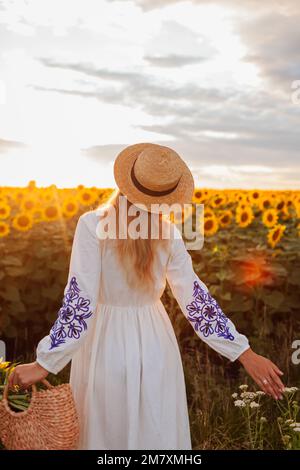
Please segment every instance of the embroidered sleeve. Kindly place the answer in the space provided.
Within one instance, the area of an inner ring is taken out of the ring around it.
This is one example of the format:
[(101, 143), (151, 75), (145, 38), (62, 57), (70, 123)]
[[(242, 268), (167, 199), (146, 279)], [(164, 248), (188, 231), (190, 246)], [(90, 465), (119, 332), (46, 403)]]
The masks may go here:
[(207, 287), (196, 274), (193, 268), (192, 259), (185, 246), (184, 242), (178, 229), (174, 228), (176, 235), (171, 241), (171, 251), (167, 267), (167, 280), (174, 295), (183, 313), (192, 326), (197, 335), (205, 342), (216, 351), (229, 359), (233, 362), (247, 349), (250, 347), (247, 337), (239, 333), (231, 320), (225, 315), (216, 299), (212, 297)]
[(79, 218), (76, 228), (73, 241), (68, 277), (64, 292), (62, 302), (55, 321), (49, 333), (38, 344), (36, 351), (36, 361), (43, 367), (50, 372), (57, 374), (72, 358), (74, 354), (86, 339), (92, 328), (98, 298), (101, 263), (100, 255), (99, 242), (96, 233), (96, 225), (92, 217), (96, 218), (95, 213), (89, 212)]
[(79, 339), (81, 335), (87, 328), (87, 324), (86, 320), (94, 313), (90, 309), (91, 300), (88, 299), (81, 296), (79, 287), (75, 276), (73, 276), (68, 285), (66, 293), (63, 300), (62, 306), (58, 313), (58, 317), (50, 331), (50, 337), (51, 343), (49, 349), (52, 349), (66, 343), (67, 339), (70, 338)]

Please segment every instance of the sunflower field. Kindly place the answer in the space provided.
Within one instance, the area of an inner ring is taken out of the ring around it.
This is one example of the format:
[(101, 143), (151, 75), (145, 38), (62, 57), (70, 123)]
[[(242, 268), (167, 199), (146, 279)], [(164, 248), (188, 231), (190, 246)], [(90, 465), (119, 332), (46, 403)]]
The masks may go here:
[[(254, 350), (270, 358), (285, 372), (284, 381), (291, 386), (300, 387), (300, 367), (291, 360), (294, 340), (300, 340), (300, 191), (226, 190), (195, 188), (193, 202), (204, 205), (204, 247), (200, 250), (190, 251), (195, 271), (207, 286), (240, 332), (246, 334)], [(69, 260), (74, 232), (79, 215), (105, 202), (114, 193), (112, 188), (83, 187), (60, 189), (55, 186), (39, 187), (32, 181), (25, 187), (0, 187), (0, 338), (6, 342), (8, 361), (27, 362), (33, 360), (36, 343), (50, 330), (60, 308), (68, 272)], [(238, 363), (230, 363), (210, 349), (195, 335), (192, 327), (182, 314), (168, 286), (162, 298), (174, 327), (182, 355), (185, 373), (194, 448), (251, 448), (247, 435), (243, 433), (243, 417), (232, 405), (231, 395), (242, 381), (254, 386)], [(288, 448), (286, 443), (288, 439), (276, 421), (275, 425), (269, 426), (264, 437), (260, 437), (260, 448)], [(266, 404), (267, 414), (260, 417), (268, 420), (277, 419), (271, 405)], [(68, 367), (52, 380), (67, 380)], [(297, 406), (294, 398), (289, 406)], [(288, 419), (296, 420), (294, 415)], [(183, 212), (181, 219), (187, 216)]]

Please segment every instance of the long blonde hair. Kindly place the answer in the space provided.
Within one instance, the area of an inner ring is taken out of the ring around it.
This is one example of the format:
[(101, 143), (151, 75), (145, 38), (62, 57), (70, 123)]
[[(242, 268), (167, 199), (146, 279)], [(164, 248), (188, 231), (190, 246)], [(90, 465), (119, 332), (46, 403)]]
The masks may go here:
[[(163, 238), (163, 222), (166, 218), (160, 213), (158, 219), (159, 234), (158, 238), (151, 237), (151, 227), (152, 221), (151, 212), (146, 213), (148, 232), (148, 238), (131, 238), (129, 234), (126, 238), (118, 238), (113, 240), (116, 244), (116, 249), (119, 262), (124, 270), (127, 281), (130, 286), (145, 289), (151, 289), (155, 280), (154, 271), (154, 263), (158, 248), (161, 246), (168, 251), (169, 247), (169, 237)], [(119, 218), (120, 196), (125, 196), (118, 188), (104, 205), (105, 208), (114, 207), (116, 216), (116, 233), (119, 234)], [(132, 204), (127, 198), (127, 210)], [(110, 238), (106, 238), (103, 242), (111, 242)], [(127, 223), (132, 216), (129, 216), (127, 211)], [(126, 226), (128, 227), (128, 222)]]

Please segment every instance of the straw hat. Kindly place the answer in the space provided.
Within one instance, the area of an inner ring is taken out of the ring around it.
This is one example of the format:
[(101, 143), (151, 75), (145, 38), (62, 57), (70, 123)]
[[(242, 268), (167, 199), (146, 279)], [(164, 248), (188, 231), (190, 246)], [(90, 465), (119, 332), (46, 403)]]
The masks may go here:
[(158, 211), (163, 213), (169, 211), (162, 208), (156, 207), (151, 205), (169, 204), (168, 205), (176, 203), (180, 204), (191, 203), (194, 190), (194, 182), (192, 174), (187, 165), (175, 151), (168, 147), (156, 144), (148, 143), (139, 143), (127, 147), (120, 152), (117, 157), (114, 164), (114, 177), (118, 187), (122, 193), (126, 196), (129, 201), (138, 206), (142, 204), (147, 211), (154, 212)]

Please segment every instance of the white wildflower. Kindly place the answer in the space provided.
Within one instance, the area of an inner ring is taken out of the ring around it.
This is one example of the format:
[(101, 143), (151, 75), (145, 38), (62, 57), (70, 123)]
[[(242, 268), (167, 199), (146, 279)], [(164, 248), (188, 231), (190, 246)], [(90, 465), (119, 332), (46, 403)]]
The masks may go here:
[(287, 419), (285, 422), (286, 424), (290, 424), (292, 426), (294, 423), (295, 422), (291, 419)]
[(241, 393), (241, 397), (244, 399), (252, 400), (253, 399), (257, 396), (256, 395), (254, 392), (250, 392), (244, 391), (246, 392)]
[(257, 391), (256, 394), (257, 396), (261, 396), (265, 395), (265, 392), (261, 391)]
[(243, 384), (239, 386), (239, 389), (242, 390), (247, 390), (248, 389), (248, 385), (247, 384)]
[(296, 432), (300, 432), (300, 427), (297, 427), (293, 428), (293, 431)]
[(234, 399), (238, 397), (238, 394), (237, 393), (233, 393), (232, 395), (232, 399), (233, 397)]
[(299, 389), (296, 387), (285, 387), (284, 390), (284, 392), (289, 393), (293, 393), (297, 391)]
[(261, 406), (257, 403), (258, 402), (253, 401), (250, 403), (250, 408), (257, 408)]
[(300, 423), (296, 422), (294, 422), (292, 421), (290, 425), (290, 427), (294, 428), (295, 427), (300, 427)]
[(239, 407), (245, 407), (246, 405), (246, 403), (242, 400), (237, 400), (234, 402), (234, 406)]
[(267, 420), (263, 415), (260, 419), (260, 421), (264, 423), (265, 422), (267, 422)]

